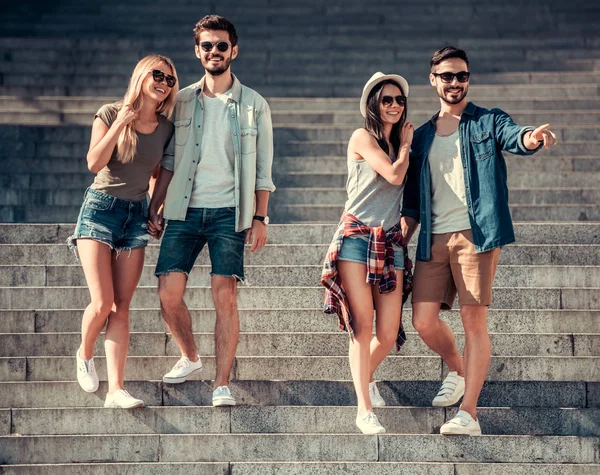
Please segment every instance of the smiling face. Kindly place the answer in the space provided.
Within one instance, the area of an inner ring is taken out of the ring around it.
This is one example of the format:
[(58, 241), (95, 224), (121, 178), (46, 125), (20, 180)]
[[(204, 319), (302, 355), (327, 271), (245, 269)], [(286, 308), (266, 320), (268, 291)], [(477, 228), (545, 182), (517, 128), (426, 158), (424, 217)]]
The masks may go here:
[(434, 71), (430, 75), (430, 84), (434, 86), (439, 97), (445, 102), (452, 105), (457, 104), (464, 100), (468, 93), (469, 82), (459, 82), (455, 76), (450, 83), (443, 82), (441, 77), (434, 74), (468, 72), (469, 70), (467, 63), (463, 59), (457, 58), (451, 58), (441, 62), (436, 66)]
[[(381, 91), (380, 98), (379, 109), (380, 117), (383, 123), (395, 124), (400, 121), (405, 108), (405, 104), (399, 104), (396, 98), (403, 95), (402, 91), (397, 85), (388, 83), (384, 85)], [(391, 103), (388, 99), (392, 99)]]
[(173, 89), (168, 86), (164, 78), (160, 83), (155, 81), (153, 77), (152, 70), (160, 70), (165, 76), (174, 74), (170, 66), (163, 62), (159, 62), (152, 65), (142, 84), (142, 93), (146, 96), (150, 97), (158, 103), (165, 101)]
[[(201, 61), (203, 67), (207, 73), (213, 76), (219, 76), (229, 69), (232, 60), (237, 57), (238, 49), (237, 45), (232, 47), (228, 31), (222, 30), (205, 30), (200, 32), (199, 39), (199, 44), (195, 46), (195, 51), (196, 55)], [(220, 51), (216, 45), (221, 42), (227, 43), (229, 47), (226, 51)], [(202, 44), (212, 43), (212, 49), (206, 51)]]

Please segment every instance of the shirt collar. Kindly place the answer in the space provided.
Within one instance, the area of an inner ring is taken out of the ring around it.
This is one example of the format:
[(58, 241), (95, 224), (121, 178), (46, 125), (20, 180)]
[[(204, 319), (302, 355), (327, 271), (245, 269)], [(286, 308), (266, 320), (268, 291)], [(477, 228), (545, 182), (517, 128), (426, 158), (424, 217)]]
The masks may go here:
[[(222, 95), (224, 95), (236, 102), (239, 102), (241, 97), (241, 83), (234, 74), (232, 74), (233, 82), (232, 86), (227, 92)], [(204, 76), (197, 84), (195, 88), (195, 93), (197, 97), (200, 97), (204, 87), (206, 76)]]

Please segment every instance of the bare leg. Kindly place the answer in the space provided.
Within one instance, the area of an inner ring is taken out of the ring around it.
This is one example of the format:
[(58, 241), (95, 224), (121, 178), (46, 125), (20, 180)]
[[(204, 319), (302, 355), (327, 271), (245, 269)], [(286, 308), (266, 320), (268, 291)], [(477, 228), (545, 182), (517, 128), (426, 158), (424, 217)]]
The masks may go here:
[(237, 283), (235, 278), (215, 275), (211, 280), (212, 296), (216, 311), (215, 340), (216, 364), (216, 373), (213, 390), (220, 386), (229, 386), (229, 378), (234, 361), (239, 337), (239, 317), (237, 307)]
[(104, 326), (112, 308), (114, 299), (112, 279), (111, 260), (111, 250), (109, 246), (103, 243), (89, 239), (79, 238), (77, 242), (78, 252), (92, 301), (85, 309), (82, 320), (82, 342), (80, 348), (80, 356), (84, 359), (91, 359), (94, 354), (94, 345)]
[(487, 328), (487, 307), (476, 305), (463, 305), (461, 308), (461, 315), (465, 332), (465, 392), (461, 406), (461, 409), (471, 414), (471, 415), (476, 420), (476, 410), (478, 398), (485, 381), (491, 357), (491, 344)]
[(187, 277), (184, 273), (178, 272), (171, 272), (171, 273), (159, 276), (159, 281), (158, 290), (161, 306), (162, 316), (175, 339), (183, 355), (187, 357), (195, 363), (198, 359), (198, 351), (193, 336), (192, 329), (191, 316), (183, 298), (187, 282)]
[(350, 367), (357, 398), (359, 413), (370, 412), (372, 408), (369, 393), (370, 365), (370, 343), (372, 335), (374, 311), (371, 286), (365, 282), (366, 265), (347, 261), (339, 260), (337, 264), (342, 284), (345, 289), (353, 319), (354, 340), (350, 342), (349, 351)]
[(388, 356), (396, 341), (400, 324), (402, 300), (403, 272), (397, 270), (397, 286), (395, 291), (385, 294), (380, 294), (376, 286), (372, 286), (372, 293), (375, 304), (376, 314), (376, 336), (371, 340), (370, 349), (370, 380), (373, 380), (373, 374), (382, 361)]
[(463, 366), (463, 360), (456, 346), (454, 334), (445, 322), (439, 319), (440, 303), (434, 302), (418, 302), (413, 304), (413, 325), (426, 345), (431, 349), (441, 356), (448, 366), (450, 371), (457, 371), (460, 376), (464, 375)]
[(123, 253), (117, 257), (117, 253), (113, 252), (112, 268), (113, 272), (114, 304), (113, 310), (109, 315), (105, 338), (105, 352), (109, 387), (108, 395), (123, 388), (125, 368), (129, 343), (129, 308), (134, 293), (138, 285), (143, 268), (145, 248), (131, 250), (131, 252)]

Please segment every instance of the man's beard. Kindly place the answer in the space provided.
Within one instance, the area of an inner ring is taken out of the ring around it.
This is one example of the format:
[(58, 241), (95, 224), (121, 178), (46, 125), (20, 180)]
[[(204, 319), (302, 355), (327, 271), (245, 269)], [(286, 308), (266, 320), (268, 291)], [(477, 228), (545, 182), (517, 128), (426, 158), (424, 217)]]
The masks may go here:
[(460, 103), (466, 96), (468, 91), (468, 86), (462, 89), (462, 94), (456, 99), (450, 99), (446, 97), (446, 94), (448, 90), (448, 88), (444, 89), (442, 94), (437, 93), (439, 94), (438, 95), (442, 100), (448, 104), (452, 105)]
[[(230, 55), (229, 57), (225, 57), (221, 56), (223, 63), (215, 68), (211, 69), (210, 60), (203, 62), (204, 69), (212, 76), (220, 76), (229, 69), (232, 60)], [(219, 57), (212, 55), (211, 59), (214, 57)]]

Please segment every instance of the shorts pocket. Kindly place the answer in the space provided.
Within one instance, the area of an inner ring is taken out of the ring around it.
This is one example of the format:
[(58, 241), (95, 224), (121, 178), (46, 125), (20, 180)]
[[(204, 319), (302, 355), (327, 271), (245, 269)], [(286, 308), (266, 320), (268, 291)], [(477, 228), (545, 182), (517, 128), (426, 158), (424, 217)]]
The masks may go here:
[(91, 197), (88, 197), (85, 202), (85, 208), (92, 210), (99, 211), (106, 211), (110, 209), (112, 205), (112, 200), (102, 200)]
[(473, 152), (477, 160), (484, 160), (490, 158), (494, 153), (494, 142), (490, 132), (486, 130), (485, 132), (472, 134), (470, 139)]

